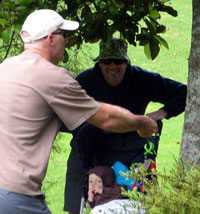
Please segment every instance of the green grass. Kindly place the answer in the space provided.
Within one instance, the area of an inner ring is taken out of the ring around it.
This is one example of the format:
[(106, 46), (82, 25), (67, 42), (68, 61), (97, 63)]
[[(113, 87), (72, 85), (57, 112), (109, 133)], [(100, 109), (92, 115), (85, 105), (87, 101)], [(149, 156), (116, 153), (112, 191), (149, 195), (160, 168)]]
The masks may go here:
[[(179, 16), (176, 18), (170, 16), (166, 14), (162, 14), (162, 23), (167, 26), (167, 33), (162, 35), (168, 42), (170, 50), (162, 48), (158, 57), (153, 61), (148, 60), (145, 56), (142, 47), (129, 47), (128, 53), (132, 63), (133, 64), (140, 66), (148, 70), (160, 73), (162, 75), (182, 82), (187, 84), (188, 66), (188, 60), (190, 48), (191, 28), (191, 18), (192, 14), (191, 1), (186, 0), (178, 1), (174, 0), (172, 6), (178, 10)], [(63, 212), (65, 177), (67, 167), (66, 164), (70, 150), (70, 146), (69, 143), (72, 135), (67, 134), (62, 134), (56, 141), (57, 145), (59, 145), (60, 151), (57, 152), (53, 151), (51, 155), (47, 174), (43, 184), (43, 191), (45, 192), (48, 205), (53, 214), (61, 214)], [(177, 117), (169, 120), (163, 120), (164, 124), (161, 137), (160, 142), (157, 160), (157, 166), (159, 171), (163, 171), (165, 168), (168, 172), (174, 163), (174, 158), (178, 158), (179, 152), (184, 118), (184, 114), (182, 114)], [(89, 47), (85, 47), (87, 53), (89, 50), (89, 56), (93, 58), (97, 56), (99, 51), (98, 44), (94, 44)], [(89, 61), (83, 56), (81, 61), (84, 69), (88, 68), (93, 65), (92, 60)], [(158, 104), (151, 103), (147, 110), (149, 112), (159, 108)]]

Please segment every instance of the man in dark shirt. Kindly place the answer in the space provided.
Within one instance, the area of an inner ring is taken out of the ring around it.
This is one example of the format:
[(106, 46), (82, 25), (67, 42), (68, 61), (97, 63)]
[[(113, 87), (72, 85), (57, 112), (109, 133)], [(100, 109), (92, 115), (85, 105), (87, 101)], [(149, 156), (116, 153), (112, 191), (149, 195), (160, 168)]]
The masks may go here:
[[(77, 79), (80, 84), (87, 92), (91, 96), (100, 101), (121, 106), (129, 110), (133, 113), (143, 115), (148, 105), (151, 101), (163, 104), (161, 108), (147, 115), (156, 121), (161, 120), (164, 118), (168, 119), (178, 115), (184, 111), (186, 100), (186, 95), (187, 87), (182, 83), (163, 77), (157, 73), (150, 72), (136, 66), (131, 66), (129, 57), (127, 55), (127, 43), (123, 40), (113, 38), (110, 43), (100, 42), (100, 54), (95, 60), (98, 62), (91, 68), (78, 75)], [(93, 167), (96, 164), (112, 166), (115, 161), (121, 161), (128, 167), (133, 163), (144, 161), (144, 146), (146, 142), (146, 138), (141, 138), (136, 132), (120, 133), (106, 132), (91, 126), (85, 125), (76, 130), (73, 134), (73, 138), (71, 142), (72, 151), (68, 160), (65, 195), (65, 205), (64, 210), (74, 214), (79, 212), (81, 193), (81, 187), (83, 184), (82, 174), (89, 166)], [(84, 152), (83, 145), (87, 143), (87, 147)], [(84, 157), (87, 164), (83, 161), (82, 157)], [(95, 146), (91, 145), (95, 140)], [(95, 152), (95, 160), (93, 157)]]

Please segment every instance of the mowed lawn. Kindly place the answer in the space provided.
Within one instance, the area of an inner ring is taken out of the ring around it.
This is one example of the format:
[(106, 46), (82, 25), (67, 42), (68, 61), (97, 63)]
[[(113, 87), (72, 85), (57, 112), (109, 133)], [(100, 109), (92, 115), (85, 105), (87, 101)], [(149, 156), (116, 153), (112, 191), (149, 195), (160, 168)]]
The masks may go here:
[[(178, 10), (179, 15), (175, 18), (166, 14), (162, 14), (162, 23), (167, 26), (167, 32), (161, 36), (168, 41), (169, 46), (169, 50), (162, 48), (158, 57), (153, 61), (147, 59), (144, 54), (143, 47), (135, 47), (129, 46), (129, 50), (128, 53), (132, 63), (151, 71), (157, 72), (166, 77), (171, 78), (184, 83), (187, 84), (188, 66), (188, 60), (190, 48), (191, 36), (192, 4), (190, 0), (174, 1), (171, 2), (173, 7)], [(71, 134), (59, 134), (55, 142), (56, 148), (52, 152), (46, 177), (43, 184), (43, 191), (45, 192), (48, 205), (53, 214), (60, 214), (63, 212), (65, 177), (67, 166), (66, 162), (71, 148), (69, 144), (71, 138)], [(159, 149), (157, 159), (157, 166), (159, 172), (168, 171), (172, 167), (175, 160), (178, 157), (179, 153), (184, 117), (184, 113), (177, 117), (166, 120), (163, 121), (163, 128), (159, 146)], [(87, 45), (84, 46), (86, 51), (93, 57), (97, 56), (99, 51), (98, 44)], [(93, 65), (92, 59), (89, 61), (84, 59), (84, 55), (81, 58), (81, 62), (85, 69)], [(161, 106), (159, 104), (151, 103), (146, 112), (154, 111)]]

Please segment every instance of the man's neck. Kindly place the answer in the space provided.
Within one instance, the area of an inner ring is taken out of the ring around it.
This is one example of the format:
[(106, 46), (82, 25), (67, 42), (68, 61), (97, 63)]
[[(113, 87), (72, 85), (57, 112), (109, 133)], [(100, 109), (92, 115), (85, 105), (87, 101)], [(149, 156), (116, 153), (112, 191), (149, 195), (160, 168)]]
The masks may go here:
[(48, 61), (53, 63), (50, 58), (50, 57), (49, 53), (47, 49), (41, 45), (39, 45), (36, 43), (29, 43), (31, 44), (25, 44), (24, 47), (25, 52), (27, 50), (38, 55), (39, 55)]

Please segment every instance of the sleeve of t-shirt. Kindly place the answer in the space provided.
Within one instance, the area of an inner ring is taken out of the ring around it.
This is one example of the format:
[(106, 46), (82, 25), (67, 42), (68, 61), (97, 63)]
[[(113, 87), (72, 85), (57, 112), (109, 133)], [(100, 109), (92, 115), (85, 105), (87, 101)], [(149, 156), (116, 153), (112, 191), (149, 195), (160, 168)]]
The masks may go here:
[(163, 104), (164, 105), (163, 109), (168, 113), (167, 119), (172, 118), (170, 117), (176, 116), (184, 111), (186, 103), (187, 87), (186, 85), (174, 80), (167, 78), (164, 77), (157, 73), (150, 72), (142, 69), (138, 67), (136, 67), (138, 75), (138, 78), (137, 83), (141, 85), (137, 88), (143, 89), (143, 96), (148, 98), (149, 101), (158, 102)]
[(50, 105), (53, 110), (66, 126), (69, 130), (73, 130), (79, 126), (94, 114), (100, 109), (101, 105), (91, 97), (87, 95), (86, 91), (82, 89), (78, 82), (69, 74), (65, 74), (67, 75), (63, 78), (67, 79), (63, 81), (60, 81), (60, 86), (56, 87), (56, 92), (52, 98)]

